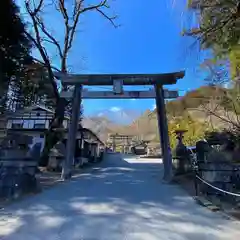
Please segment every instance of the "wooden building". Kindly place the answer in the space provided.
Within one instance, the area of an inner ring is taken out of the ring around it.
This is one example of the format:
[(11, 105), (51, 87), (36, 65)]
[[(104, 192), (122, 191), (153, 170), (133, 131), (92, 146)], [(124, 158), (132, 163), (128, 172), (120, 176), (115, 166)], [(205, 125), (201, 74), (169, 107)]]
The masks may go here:
[[(49, 127), (51, 121), (54, 115), (54, 110), (41, 105), (36, 105), (31, 107), (25, 108), (10, 114), (9, 113), (5, 122), (5, 127), (3, 125), (1, 129), (3, 130), (5, 129), (6, 135), (8, 134), (15, 133), (30, 136), (32, 140), (29, 144), (29, 148), (31, 148), (36, 144), (40, 145), (42, 152), (45, 142), (45, 134)], [(91, 130), (84, 128), (83, 129), (79, 123), (76, 139), (76, 147), (75, 156), (73, 160), (73, 164), (80, 162), (81, 166), (89, 161), (94, 161), (98, 158), (100, 153), (100, 149), (105, 147), (104, 144)], [(62, 141), (66, 148), (67, 137), (70, 119), (66, 114), (61, 131), (63, 131), (64, 135), (64, 140)], [(65, 157), (62, 150), (60, 151), (58, 148), (59, 142), (56, 147), (52, 150), (50, 154), (52, 159), (54, 158), (63, 160)]]

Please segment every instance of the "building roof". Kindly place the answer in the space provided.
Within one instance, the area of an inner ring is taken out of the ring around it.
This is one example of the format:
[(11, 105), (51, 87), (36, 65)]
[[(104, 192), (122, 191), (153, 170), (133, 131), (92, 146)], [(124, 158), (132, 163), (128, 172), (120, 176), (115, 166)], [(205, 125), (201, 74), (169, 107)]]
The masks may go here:
[(122, 137), (131, 138), (135, 136), (134, 134), (128, 134), (114, 133), (110, 133), (109, 132), (108, 137)]
[(82, 132), (85, 133), (83, 132), (89, 133), (95, 138), (96, 138), (97, 141), (103, 145), (105, 145), (101, 139), (91, 130), (86, 128), (80, 128), (82, 129), (77, 130)]
[(43, 105), (40, 105), (36, 104), (31, 106), (30, 106), (22, 108), (23, 109), (18, 109), (17, 111), (13, 112), (9, 112), (8, 115), (14, 115), (20, 112), (30, 112), (36, 110), (41, 110), (46, 111), (50, 113), (54, 114), (55, 111), (54, 110)]
[[(21, 129), (8, 129), (8, 132), (23, 132), (27, 133), (34, 132), (44, 133), (48, 130), (46, 129), (41, 129), (43, 128), (38, 129), (34, 128), (27, 129), (23, 128), (25, 129), (19, 128)], [(39, 109), (49, 112), (54, 114), (54, 110), (42, 105), (36, 105), (38, 104), (34, 105), (20, 110), (23, 111), (31, 111)], [(85, 128), (82, 128), (77, 131), (88, 132), (95, 137), (97, 141), (104, 145), (103, 141), (101, 141), (101, 140), (94, 132), (89, 129)], [(69, 119), (69, 117), (65, 115), (65, 118)], [(68, 129), (63, 129), (64, 131), (68, 131)], [(16, 114), (16, 112), (14, 113), (12, 113), (12, 115)]]
[[(8, 114), (9, 118), (11, 116), (13, 116), (19, 113), (25, 112), (29, 112), (38, 110), (42, 110), (47, 112), (53, 114), (55, 113), (54, 109), (47, 107), (43, 105), (38, 104), (34, 104), (34, 105), (27, 107), (26, 107), (22, 109), (17, 110), (16, 112), (12, 112)], [(65, 114), (65, 119), (68, 119), (69, 121), (70, 117)]]
[[(10, 133), (29, 134), (31, 135), (31, 133), (37, 134), (36, 133), (40, 134), (44, 134), (49, 130), (47, 129), (37, 129), (33, 128), (25, 129), (20, 128), (18, 129), (8, 129), (6, 130)], [(89, 129), (85, 128), (82, 128), (77, 131), (81, 132), (85, 133), (84, 132), (89, 133), (93, 136), (92, 137), (96, 139), (100, 144), (105, 145), (103, 141), (93, 132)], [(68, 129), (60, 129), (66, 133), (68, 132)]]
[(35, 105), (28, 107), (24, 108), (24, 110), (30, 111), (39, 109), (49, 112), (53, 113), (56, 112), (52, 109), (43, 105), (35, 104)]

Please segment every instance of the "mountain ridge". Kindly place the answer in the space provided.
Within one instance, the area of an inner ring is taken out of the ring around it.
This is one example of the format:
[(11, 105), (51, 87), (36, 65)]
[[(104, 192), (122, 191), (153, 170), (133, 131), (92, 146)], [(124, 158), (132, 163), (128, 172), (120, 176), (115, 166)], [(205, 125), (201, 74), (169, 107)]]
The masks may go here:
[[(204, 112), (201, 106), (207, 106), (211, 103), (214, 107), (216, 104), (214, 98), (220, 97), (223, 98), (228, 90), (224, 88), (221, 88), (213, 86), (203, 86), (187, 93), (183, 96), (171, 101), (166, 102), (166, 110), (169, 121), (173, 118), (182, 117), (184, 113), (188, 113), (194, 119), (201, 121), (211, 121), (208, 119), (211, 119), (213, 126), (218, 127), (216, 126), (222, 127), (227, 124), (223, 122), (215, 116), (209, 118), (208, 113)], [(156, 109), (152, 111), (148, 109), (145, 112), (134, 119), (130, 123), (126, 125), (120, 124), (111, 120), (106, 117), (93, 116), (88, 118), (91, 123), (86, 124), (87, 120), (86, 118), (85, 122), (85, 126), (93, 130), (96, 134), (100, 134), (104, 139), (106, 141), (108, 133), (114, 133), (136, 135), (143, 135), (146, 140), (151, 141), (155, 141), (155, 139), (158, 139), (158, 125), (157, 118)], [(219, 114), (223, 114), (224, 106), (218, 109)]]

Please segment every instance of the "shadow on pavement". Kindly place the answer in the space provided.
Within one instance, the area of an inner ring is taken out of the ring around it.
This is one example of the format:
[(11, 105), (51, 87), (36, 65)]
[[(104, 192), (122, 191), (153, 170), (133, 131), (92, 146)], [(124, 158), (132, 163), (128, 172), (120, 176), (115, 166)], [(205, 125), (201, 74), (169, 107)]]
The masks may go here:
[(148, 162), (141, 159), (137, 160), (133, 157), (126, 156), (122, 158), (120, 154), (110, 154), (100, 166), (68, 182), (62, 184), (7, 208), (1, 212), (0, 223), (0, 237), (4, 235), (4, 239), (54, 239), (85, 240), (145, 239), (149, 240), (154, 239), (212, 239), (237, 239), (239, 226), (232, 222), (195, 204), (192, 198), (187, 195), (182, 189), (173, 185), (162, 184), (161, 180), (163, 167), (160, 161)]

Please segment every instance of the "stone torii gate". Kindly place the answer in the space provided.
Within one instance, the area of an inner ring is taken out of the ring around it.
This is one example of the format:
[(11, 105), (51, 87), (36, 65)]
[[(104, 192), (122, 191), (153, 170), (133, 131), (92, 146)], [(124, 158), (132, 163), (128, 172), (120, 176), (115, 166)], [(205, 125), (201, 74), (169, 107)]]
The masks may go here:
[[(168, 85), (175, 84), (177, 80), (183, 78), (185, 74), (183, 71), (179, 72), (169, 73), (163, 74), (69, 74), (55, 73), (55, 77), (62, 80), (61, 81), (63, 85), (74, 85), (75, 87), (73, 91), (62, 92), (61, 97), (68, 99), (72, 99), (73, 106), (72, 109), (71, 121), (68, 134), (67, 149), (67, 154), (63, 169), (63, 178), (66, 178), (71, 175), (71, 171), (75, 148), (75, 141), (79, 114), (79, 110), (82, 98), (91, 99), (128, 99), (135, 98), (139, 99), (154, 98), (156, 99), (156, 107), (157, 111), (159, 132), (164, 166), (164, 181), (171, 181), (172, 177), (172, 158), (169, 144), (168, 127), (164, 98), (174, 98), (178, 97), (178, 91), (163, 90), (163, 85)], [(148, 91), (124, 91), (123, 86), (125, 85), (131, 86), (142, 85), (153, 85), (155, 89)], [(100, 86), (113, 85), (113, 91), (87, 91), (82, 88), (83, 85), (92, 86)]]

